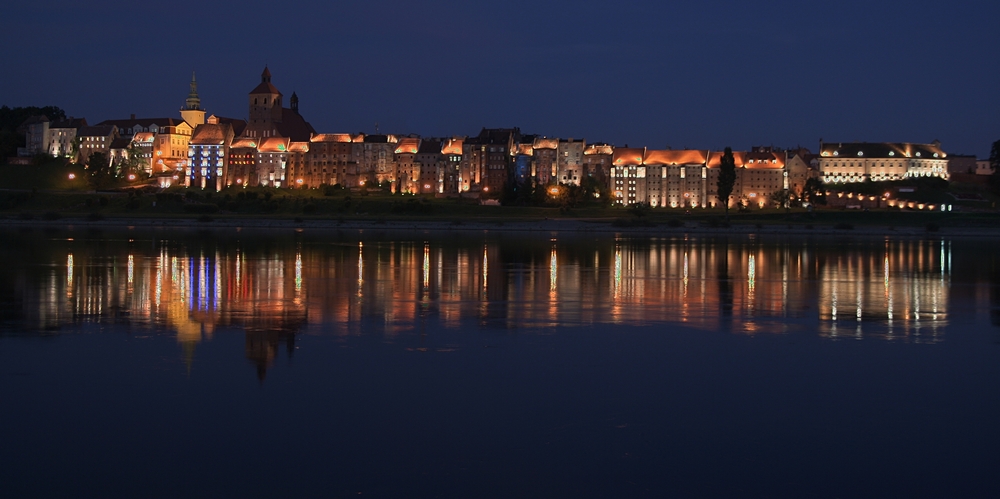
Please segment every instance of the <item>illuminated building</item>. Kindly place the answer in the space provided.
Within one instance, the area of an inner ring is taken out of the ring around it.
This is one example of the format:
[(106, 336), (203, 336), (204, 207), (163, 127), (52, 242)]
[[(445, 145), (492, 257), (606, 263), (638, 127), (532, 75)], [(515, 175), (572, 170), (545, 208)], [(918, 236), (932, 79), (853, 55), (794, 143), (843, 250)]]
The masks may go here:
[(516, 145), (514, 153), (514, 171), (513, 176), (515, 184), (519, 186), (527, 184), (531, 185), (538, 182), (534, 178), (534, 154), (533, 143), (537, 137), (533, 135), (522, 135), (520, 143)]
[(501, 197), (514, 169), (514, 150), (515, 144), (519, 143), (521, 134), (519, 128), (499, 129), (491, 129), (483, 128), (478, 136), (466, 139), (463, 144), (462, 174), (470, 177), (470, 190), (479, 190), (485, 197), (496, 198)]
[(613, 162), (613, 146), (606, 144), (591, 144), (584, 150), (583, 157), (583, 169), (584, 175), (595, 178), (602, 184), (607, 184), (610, 176), (610, 169)]
[[(733, 207), (741, 204), (748, 207), (761, 208), (769, 204), (769, 195), (787, 188), (785, 175), (786, 153), (773, 150), (769, 147), (752, 147), (749, 152), (733, 152), (737, 174), (730, 200), (730, 206)], [(708, 202), (713, 205), (719, 202), (717, 196), (718, 174), (723, 152), (714, 152), (709, 156), (707, 178)]]
[(805, 183), (811, 178), (819, 178), (818, 157), (806, 149), (802, 149), (794, 151), (790, 151), (786, 166), (786, 170), (788, 174), (788, 187), (791, 193), (797, 197), (802, 196)]
[(71, 157), (78, 152), (77, 148), (74, 144), (76, 140), (79, 129), (87, 126), (86, 120), (82, 118), (68, 118), (64, 120), (58, 120), (50, 123), (47, 144), (47, 152), (54, 157)]
[(444, 168), (444, 191), (447, 196), (455, 196), (460, 194), (464, 180), (461, 175), (461, 171), (464, 137), (453, 137), (443, 141), (441, 152), (443, 158)]
[(942, 150), (938, 141), (928, 144), (898, 143), (825, 143), (821, 141), (818, 162), (824, 182), (849, 183), (855, 182), (900, 180), (909, 177), (936, 177), (948, 179), (948, 165), (947, 154)]
[(532, 148), (532, 173), (529, 175), (534, 178), (538, 185), (547, 185), (557, 183), (558, 173), (558, 157), (559, 140), (545, 137), (538, 137), (533, 141)]
[[(394, 151), (396, 170), (395, 192), (410, 193), (415, 193), (419, 192), (419, 187), (420, 169), (416, 159), (417, 152), (419, 151), (421, 140), (417, 137), (404, 137), (399, 140)], [(366, 181), (363, 177), (361, 181)]]
[(415, 158), (418, 170), (416, 177), (416, 192), (423, 194), (444, 195), (445, 164), (442, 152), (442, 140), (427, 138), (421, 140), (420, 147)]
[(343, 185), (358, 186), (361, 178), (368, 178), (374, 175), (376, 182), (389, 182), (395, 186), (398, 176), (398, 169), (395, 159), (395, 150), (400, 139), (393, 135), (376, 134), (355, 136), (352, 140), (352, 154), (350, 163), (357, 167), (352, 173), (349, 163), (347, 170), (349, 175), (353, 173), (353, 177), (348, 177)]
[(98, 152), (102, 153), (110, 157), (110, 148), (111, 144), (119, 135), (117, 125), (102, 125), (82, 127), (77, 131), (77, 140), (79, 140), (79, 149), (78, 162), (83, 163), (87, 163), (91, 155)]
[[(295, 93), (291, 95), (289, 108), (283, 107), (283, 95), (272, 83), (270, 70), (265, 67), (260, 83), (248, 94), (249, 120), (236, 141), (239, 146), (232, 160), (240, 162), (232, 177), (225, 180), (226, 185), (260, 185), (280, 187), (293, 187), (307, 185), (319, 185), (315, 181), (316, 175), (309, 175), (307, 167), (311, 162), (309, 142), (316, 132), (299, 113), (299, 100)], [(245, 164), (252, 156), (254, 164)], [(257, 148), (252, 153), (246, 148)], [(296, 175), (292, 178), (290, 167)]]
[(289, 151), (290, 139), (286, 137), (268, 137), (259, 140), (257, 147), (256, 171), (260, 185), (279, 187), (286, 186), (287, 163)]
[(195, 129), (189, 144), (189, 158), (184, 173), (186, 186), (219, 190), (226, 186), (226, 182), (230, 152), (234, 134), (230, 124), (207, 123), (199, 126)]
[(354, 145), (350, 134), (315, 134), (310, 139), (308, 152), (305, 156), (302, 170), (292, 174), (296, 179), (303, 178), (303, 184), (308, 186), (331, 185), (347, 185), (346, 179), (349, 171), (356, 177), (358, 167), (353, 155)]
[(229, 152), (229, 158), (228, 162), (229, 170), (228, 175), (225, 176), (225, 182), (227, 186), (233, 186), (244, 187), (248, 185), (259, 185), (256, 166), (257, 160), (257, 139), (245, 137), (241, 137), (233, 140)]
[[(615, 203), (626, 205), (645, 203), (652, 207), (693, 208), (717, 205), (718, 173), (723, 153), (704, 150), (652, 150), (641, 148), (614, 148), (613, 152), (609, 186)], [(754, 147), (750, 152), (733, 152), (737, 175), (730, 201), (731, 206), (743, 203), (749, 206), (760, 207), (766, 206), (769, 194), (785, 188), (785, 153), (772, 151), (770, 147)]]
[(50, 121), (45, 115), (37, 115), (31, 117), (21, 125), (25, 131), (25, 137), (26, 147), (17, 149), (18, 156), (26, 157), (38, 154), (46, 154), (59, 158), (68, 158), (74, 155), (75, 150), (74, 141), (80, 128), (87, 127), (86, 120), (72, 118)]
[(642, 203), (646, 203), (647, 196), (645, 183), (646, 171), (643, 161), (646, 152), (644, 148), (615, 148), (612, 161), (610, 189), (615, 203), (622, 205), (630, 205)]
[(261, 83), (250, 91), (248, 98), (249, 112), (249, 120), (243, 135), (252, 138), (286, 137), (294, 141), (301, 142), (308, 141), (315, 131), (309, 123), (305, 121), (299, 113), (299, 103), (297, 95), (293, 93), (290, 103), (290, 108), (283, 107), (283, 95), (271, 82), (271, 73), (266, 66), (261, 76)]
[(558, 183), (580, 185), (582, 159), (586, 145), (585, 140), (575, 140), (572, 138), (558, 140), (557, 155)]

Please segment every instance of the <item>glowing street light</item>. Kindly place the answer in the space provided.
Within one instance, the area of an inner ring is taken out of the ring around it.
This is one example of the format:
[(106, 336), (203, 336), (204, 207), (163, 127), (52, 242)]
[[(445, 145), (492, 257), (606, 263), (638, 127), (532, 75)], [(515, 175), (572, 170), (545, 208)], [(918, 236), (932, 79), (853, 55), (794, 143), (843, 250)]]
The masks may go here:
[(68, 175), (68, 179), (70, 180), (74, 180), (76, 177), (77, 176), (73, 173), (69, 173)]

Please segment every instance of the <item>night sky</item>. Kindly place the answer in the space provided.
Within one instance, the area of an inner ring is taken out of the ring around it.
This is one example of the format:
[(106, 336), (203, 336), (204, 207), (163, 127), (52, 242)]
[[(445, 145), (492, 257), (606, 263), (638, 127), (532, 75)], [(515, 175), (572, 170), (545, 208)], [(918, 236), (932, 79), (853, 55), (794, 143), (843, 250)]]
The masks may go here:
[(4, 49), (4, 77), (0, 79), (0, 105), (56, 105), (92, 123), (111, 118), (179, 116), (192, 70), (197, 72), (202, 105), (209, 113), (245, 119), (247, 93), (255, 86), (266, 63), (286, 100), (297, 91), (301, 112), (319, 132), (373, 132), (377, 121), (382, 132), (439, 135), (476, 135), (481, 127), (520, 127), (523, 132), (657, 148), (748, 148), (753, 145), (818, 148), (818, 141), (942, 141), (946, 152), (988, 156), (991, 142), (1000, 138), (1000, 3), (986, 0), (928, 1), (752, 2), (721, 0), (680, 3), (644, 1), (504, 1), (256, 2), (73, 2), (59, 0), (42, 2), (4, 2), (0, 9), (0, 41)]

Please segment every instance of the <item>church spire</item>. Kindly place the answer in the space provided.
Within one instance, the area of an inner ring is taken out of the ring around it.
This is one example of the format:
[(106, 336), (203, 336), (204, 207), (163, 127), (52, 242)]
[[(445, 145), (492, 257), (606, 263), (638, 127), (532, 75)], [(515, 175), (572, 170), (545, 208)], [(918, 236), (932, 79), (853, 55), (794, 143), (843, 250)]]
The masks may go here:
[(190, 83), (190, 91), (188, 96), (186, 100), (186, 109), (191, 110), (200, 110), (200, 99), (197, 92), (197, 84), (194, 71), (192, 73), (192, 79)]
[(181, 118), (194, 128), (205, 123), (205, 111), (200, 108), (200, 99), (197, 92), (197, 84), (194, 71), (192, 77), (190, 84), (190, 91), (184, 107), (180, 110)]

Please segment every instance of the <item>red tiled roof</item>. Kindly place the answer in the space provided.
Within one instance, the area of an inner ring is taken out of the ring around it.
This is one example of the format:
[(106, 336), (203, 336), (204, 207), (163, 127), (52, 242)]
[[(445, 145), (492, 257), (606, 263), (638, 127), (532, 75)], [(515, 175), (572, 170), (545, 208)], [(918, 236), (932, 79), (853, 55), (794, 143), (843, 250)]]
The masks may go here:
[(613, 163), (615, 166), (630, 165), (638, 165), (642, 164), (645, 153), (645, 149), (641, 148), (615, 148), (613, 154)]
[(406, 153), (415, 154), (419, 149), (420, 139), (412, 137), (406, 137), (399, 140), (396, 150), (395, 148), (395, 154), (401, 154)]
[[(707, 167), (712, 168), (718, 168), (721, 164), (721, 159), (724, 153), (723, 151), (717, 151), (711, 153), (708, 159)], [(736, 168), (739, 168), (745, 165), (745, 152), (737, 151), (733, 151), (734, 161)]]
[(352, 142), (352, 138), (350, 134), (340, 133), (335, 133), (331, 134), (315, 134), (310, 137), (310, 142), (330, 142), (347, 143)]
[(198, 126), (194, 131), (190, 140), (190, 145), (224, 145), (232, 142), (233, 136), (233, 131), (231, 126), (227, 124), (204, 124)]
[(258, 152), (287, 152), (290, 144), (290, 139), (287, 137), (270, 137), (262, 139), (258, 146)]
[(647, 150), (643, 162), (646, 165), (701, 165), (705, 164), (708, 158), (708, 150)]
[(250, 95), (263, 94), (272, 94), (283, 95), (274, 85), (267, 81), (263, 81), (251, 91), (249, 93)]
[(459, 155), (463, 154), (462, 146), (465, 138), (459, 137), (454, 137), (444, 142), (442, 146), (442, 154)]
[(534, 149), (558, 149), (559, 140), (554, 138), (539, 137), (535, 139), (533, 146)]
[(612, 146), (605, 144), (590, 144), (584, 151), (583, 155), (612, 155), (614, 150)]

